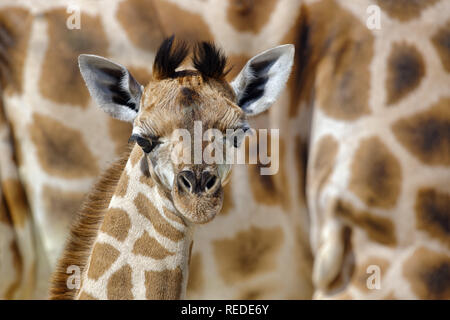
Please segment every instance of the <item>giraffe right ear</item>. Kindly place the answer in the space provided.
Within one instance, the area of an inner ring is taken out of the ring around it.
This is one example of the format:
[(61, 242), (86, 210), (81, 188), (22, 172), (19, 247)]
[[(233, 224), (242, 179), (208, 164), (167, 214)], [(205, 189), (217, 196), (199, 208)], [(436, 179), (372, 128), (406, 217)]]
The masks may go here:
[(293, 65), (295, 48), (293, 44), (285, 44), (265, 51), (255, 56), (249, 60), (235, 79), (230, 83), (236, 95), (237, 103), (248, 116), (253, 116), (261, 113), (268, 109), (276, 100), (284, 88), (290, 74)]
[(94, 55), (82, 54), (78, 59), (80, 71), (92, 98), (106, 113), (117, 119), (129, 122), (134, 120), (139, 110), (139, 106), (143, 89), (143, 86), (137, 82), (125, 67), (102, 57)]

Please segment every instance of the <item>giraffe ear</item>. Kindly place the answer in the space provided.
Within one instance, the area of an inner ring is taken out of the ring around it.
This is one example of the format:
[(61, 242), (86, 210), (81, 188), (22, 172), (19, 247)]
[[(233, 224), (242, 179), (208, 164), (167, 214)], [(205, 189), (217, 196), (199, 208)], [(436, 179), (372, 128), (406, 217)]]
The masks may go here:
[(231, 83), (231, 85), (236, 95), (238, 104), (249, 116), (256, 115), (268, 109), (276, 100), (283, 89), (286, 83), (292, 68), (295, 49), (293, 44), (286, 44), (265, 51), (255, 56), (248, 61), (240, 73)]
[(125, 67), (100, 56), (81, 54), (78, 59), (80, 71), (92, 98), (104, 111), (113, 117), (125, 121), (132, 122), (136, 116), (139, 110), (139, 106), (143, 88), (133, 77)]

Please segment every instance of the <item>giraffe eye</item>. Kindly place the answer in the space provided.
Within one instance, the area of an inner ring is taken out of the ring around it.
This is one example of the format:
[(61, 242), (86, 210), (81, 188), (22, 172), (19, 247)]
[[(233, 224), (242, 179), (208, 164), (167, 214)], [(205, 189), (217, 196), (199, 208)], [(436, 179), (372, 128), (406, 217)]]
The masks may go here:
[(145, 153), (149, 153), (153, 150), (155, 146), (159, 144), (158, 139), (146, 138), (136, 135), (132, 135), (130, 139), (130, 141), (136, 141), (136, 142), (142, 149)]

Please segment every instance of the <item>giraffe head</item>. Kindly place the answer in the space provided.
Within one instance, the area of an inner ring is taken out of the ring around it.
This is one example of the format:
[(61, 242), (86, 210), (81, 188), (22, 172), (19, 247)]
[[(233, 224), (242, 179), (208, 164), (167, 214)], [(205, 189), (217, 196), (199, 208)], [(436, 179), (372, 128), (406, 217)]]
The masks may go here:
[[(154, 181), (172, 197), (175, 207), (189, 221), (195, 223), (204, 223), (210, 221), (221, 208), (223, 199), (223, 189), (231, 170), (231, 164), (204, 158), (205, 151), (213, 140), (222, 137), (222, 152), (226, 153), (229, 148), (238, 148), (248, 128), (247, 117), (259, 114), (270, 107), (285, 85), (293, 63), (294, 45), (283, 45), (266, 51), (250, 59), (236, 78), (229, 84), (225, 79), (226, 58), (220, 49), (207, 42), (198, 43), (192, 59), (195, 70), (177, 70), (188, 54), (187, 46), (183, 43), (174, 44), (174, 37), (164, 40), (157, 53), (153, 67), (153, 78), (145, 87), (137, 82), (125, 67), (102, 57), (91, 55), (80, 55), (79, 60), (80, 70), (92, 97), (101, 108), (113, 117), (133, 124), (132, 139), (141, 147), (146, 156), (144, 162)], [(200, 161), (195, 157), (200, 153)], [(235, 130), (230, 135), (230, 129)]]

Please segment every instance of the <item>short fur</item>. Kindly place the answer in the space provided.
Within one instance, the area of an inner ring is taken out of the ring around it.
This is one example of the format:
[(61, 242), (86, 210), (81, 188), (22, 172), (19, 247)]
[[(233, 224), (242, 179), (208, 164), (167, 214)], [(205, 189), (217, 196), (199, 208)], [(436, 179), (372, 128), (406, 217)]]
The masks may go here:
[(56, 270), (52, 275), (50, 291), (50, 299), (55, 300), (74, 300), (79, 290), (67, 288), (67, 278), (71, 275), (66, 273), (68, 266), (73, 265), (79, 266), (82, 274), (92, 250), (93, 245), (104, 217), (105, 212), (115, 191), (118, 182), (127, 162), (134, 143), (132, 143), (122, 157), (114, 163), (105, 171), (92, 190), (83, 205), (71, 227), (69, 238), (64, 248), (62, 257), (59, 259)]

